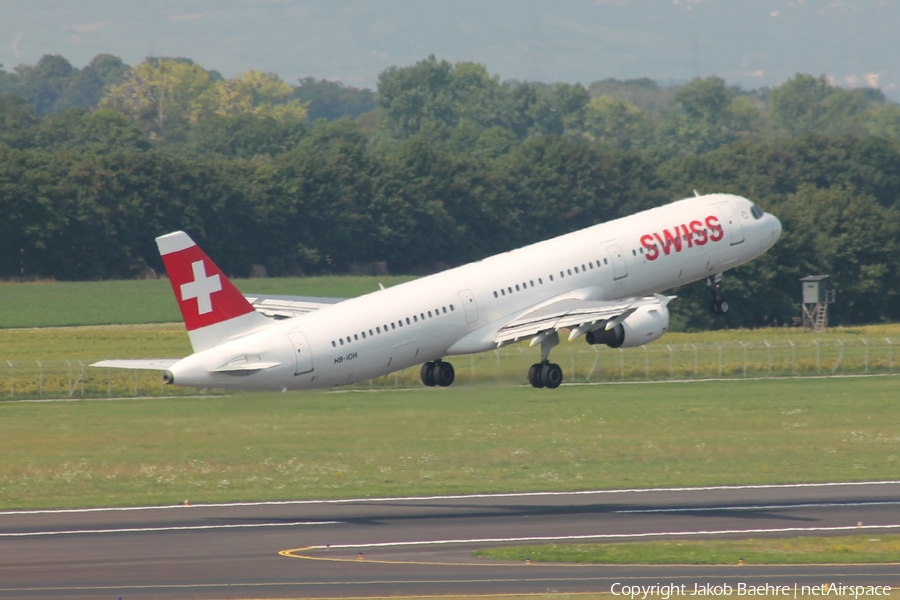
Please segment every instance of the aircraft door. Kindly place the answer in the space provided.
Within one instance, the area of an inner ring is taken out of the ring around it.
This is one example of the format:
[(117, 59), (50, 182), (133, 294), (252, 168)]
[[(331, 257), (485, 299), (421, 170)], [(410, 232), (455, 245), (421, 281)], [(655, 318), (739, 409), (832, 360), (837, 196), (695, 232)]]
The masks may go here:
[(478, 319), (477, 305), (474, 296), (469, 289), (459, 291), (459, 295), (462, 301), (466, 316), (467, 323), (475, 323)]
[(614, 280), (624, 279), (627, 275), (627, 268), (621, 248), (616, 242), (612, 244), (608, 245), (606, 249), (612, 263), (614, 274)]
[(723, 217), (729, 231), (731, 245), (736, 245), (742, 243), (744, 240), (744, 234), (742, 225), (736, 216), (730, 204), (726, 203), (718, 204), (719, 211)]
[(293, 330), (287, 334), (294, 348), (296, 361), (295, 372), (295, 376), (313, 371), (313, 361), (310, 346), (303, 332), (299, 330)]

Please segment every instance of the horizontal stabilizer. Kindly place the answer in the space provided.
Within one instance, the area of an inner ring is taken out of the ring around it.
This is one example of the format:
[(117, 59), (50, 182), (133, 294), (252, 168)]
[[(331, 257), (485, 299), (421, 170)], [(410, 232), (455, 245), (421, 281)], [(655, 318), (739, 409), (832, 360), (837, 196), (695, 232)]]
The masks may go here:
[(132, 360), (105, 360), (89, 365), (93, 367), (126, 369), (139, 370), (152, 370), (165, 371), (182, 359), (134, 359)]
[(342, 302), (345, 298), (330, 298), (298, 296), (245, 294), (246, 299), (256, 311), (268, 317), (279, 319), (291, 318), (327, 307)]
[(222, 367), (209, 371), (215, 373), (225, 373), (248, 372), (263, 370), (279, 366), (283, 363), (277, 362), (241, 362), (239, 363), (230, 363)]

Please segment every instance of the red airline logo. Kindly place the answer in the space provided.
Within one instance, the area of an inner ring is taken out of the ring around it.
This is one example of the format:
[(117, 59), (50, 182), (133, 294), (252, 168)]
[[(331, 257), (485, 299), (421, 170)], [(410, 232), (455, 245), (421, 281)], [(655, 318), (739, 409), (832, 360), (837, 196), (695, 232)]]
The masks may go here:
[(253, 311), (254, 309), (214, 263), (195, 244), (188, 247), (162, 256), (169, 278), (177, 299), (186, 327), (190, 331), (231, 319)]
[(665, 229), (660, 233), (646, 234), (640, 237), (641, 244), (646, 251), (645, 255), (648, 261), (656, 260), (660, 255), (660, 248), (665, 255), (669, 255), (672, 251), (681, 252), (685, 244), (689, 249), (695, 245), (702, 246), (710, 242), (717, 242), (723, 239), (724, 231), (716, 216), (710, 215), (705, 218), (705, 222), (694, 220), (686, 224), (676, 225), (672, 231)]
[(192, 299), (197, 299), (198, 311), (200, 315), (206, 314), (212, 312), (212, 294), (222, 290), (221, 280), (219, 274), (214, 274), (208, 277), (206, 275), (204, 264), (202, 260), (198, 260), (191, 264), (193, 276), (193, 281), (180, 285), (182, 302)]

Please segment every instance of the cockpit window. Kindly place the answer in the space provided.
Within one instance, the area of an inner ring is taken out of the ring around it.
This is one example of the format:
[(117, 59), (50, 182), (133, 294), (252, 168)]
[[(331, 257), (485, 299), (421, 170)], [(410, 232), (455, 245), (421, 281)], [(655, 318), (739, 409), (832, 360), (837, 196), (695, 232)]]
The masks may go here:
[(754, 218), (758, 220), (759, 219), (763, 216), (764, 212), (759, 208), (755, 205), (751, 205), (751, 213)]

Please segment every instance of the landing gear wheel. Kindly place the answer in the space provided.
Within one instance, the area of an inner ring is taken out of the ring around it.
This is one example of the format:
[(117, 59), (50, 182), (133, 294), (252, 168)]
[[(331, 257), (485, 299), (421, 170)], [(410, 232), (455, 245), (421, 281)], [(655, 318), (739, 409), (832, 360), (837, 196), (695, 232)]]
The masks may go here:
[(720, 298), (720, 285), (722, 276), (719, 273), (718, 275), (708, 278), (707, 283), (711, 288), (711, 292), (713, 299), (710, 305), (711, 311), (716, 314), (727, 314), (729, 307), (728, 302)]
[(546, 363), (541, 366), (540, 379), (544, 387), (551, 389), (555, 389), (562, 383), (563, 377), (562, 369), (558, 364), (552, 363)]
[(455, 371), (451, 363), (440, 361), (435, 364), (433, 371), (433, 381), (438, 385), (442, 387), (447, 387), (451, 385), (455, 378)]
[(435, 362), (430, 361), (423, 364), (420, 371), (421, 380), (424, 385), (429, 387), (433, 387), (436, 385), (435, 376)]
[(541, 364), (533, 364), (528, 371), (528, 380), (529, 384), (536, 388), (543, 388), (544, 386), (540, 376), (541, 372), (542, 366)]

